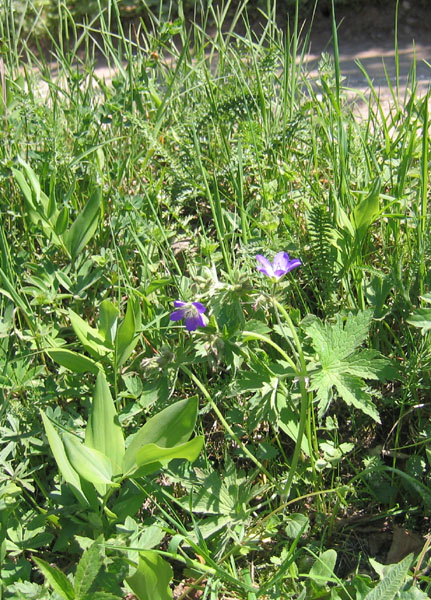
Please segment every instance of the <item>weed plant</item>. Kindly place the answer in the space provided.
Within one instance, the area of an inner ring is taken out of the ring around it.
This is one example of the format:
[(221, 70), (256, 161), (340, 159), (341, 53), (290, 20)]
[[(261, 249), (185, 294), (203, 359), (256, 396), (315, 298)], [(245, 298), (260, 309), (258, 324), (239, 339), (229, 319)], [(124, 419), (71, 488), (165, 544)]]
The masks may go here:
[[(395, 82), (391, 109), (385, 113), (371, 79), (366, 118), (358, 119), (340, 73), (335, 15), (333, 19), (334, 56), (322, 55), (317, 81), (311, 81), (303, 62), (309, 34), (301, 30), (297, 12), (284, 31), (275, 22), (276, 6), (269, 1), (257, 26), (251, 27), (246, 4), (196, 6), (196, 19), (170, 19), (160, 11), (126, 30), (115, 0), (100, 6), (96, 20), (78, 24), (63, 4), (58, 7), (60, 35), (52, 35), (49, 54), (29, 45), (12, 19), (2, 18), (0, 72), (0, 355), (1, 401), (0, 537), (1, 599), (108, 600), (136, 597), (140, 600), (194, 599), (421, 599), (430, 595), (428, 521), (431, 509), (430, 462), (431, 317), (429, 215), (429, 95), (417, 96), (414, 66), (403, 98)], [(111, 69), (108, 78), (95, 69), (100, 60)], [(398, 543), (391, 531), (407, 531)]]

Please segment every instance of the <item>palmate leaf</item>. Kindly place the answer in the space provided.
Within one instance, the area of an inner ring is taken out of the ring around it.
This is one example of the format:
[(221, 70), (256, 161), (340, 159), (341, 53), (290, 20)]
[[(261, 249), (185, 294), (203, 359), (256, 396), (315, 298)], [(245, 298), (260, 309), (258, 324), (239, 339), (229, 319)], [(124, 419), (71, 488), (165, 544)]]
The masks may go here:
[(338, 395), (348, 404), (357, 408), (375, 420), (380, 423), (380, 418), (377, 410), (365, 388), (362, 378), (340, 373), (335, 371), (329, 372), (322, 370), (315, 375), (312, 379), (310, 390), (317, 392), (316, 397), (318, 401), (318, 418), (321, 419), (328, 408), (333, 396), (333, 388), (335, 387)]
[(337, 315), (336, 322), (332, 324), (322, 322), (317, 318), (305, 325), (305, 331), (310, 337), (318, 360), (315, 364), (316, 369), (311, 373), (311, 378), (310, 390), (316, 392), (316, 399), (318, 403), (318, 416), (320, 420), (328, 408), (335, 394), (344, 400), (347, 404), (360, 410), (378, 422), (380, 422), (378, 411), (371, 399), (370, 391), (364, 380), (372, 380), (385, 381), (394, 376), (395, 372), (390, 362), (376, 351), (369, 349), (357, 349), (366, 340), (371, 320), (372, 311), (367, 310), (353, 314), (349, 314), (344, 323), (341, 315)]
[(317, 317), (313, 322), (306, 326), (306, 332), (312, 339), (314, 347), (318, 355), (322, 366), (331, 366), (336, 360), (342, 360), (354, 352), (354, 350), (364, 342), (367, 336), (372, 317), (372, 310), (359, 311), (357, 315), (349, 314), (344, 324), (342, 317), (339, 313), (334, 324), (327, 323), (323, 324)]

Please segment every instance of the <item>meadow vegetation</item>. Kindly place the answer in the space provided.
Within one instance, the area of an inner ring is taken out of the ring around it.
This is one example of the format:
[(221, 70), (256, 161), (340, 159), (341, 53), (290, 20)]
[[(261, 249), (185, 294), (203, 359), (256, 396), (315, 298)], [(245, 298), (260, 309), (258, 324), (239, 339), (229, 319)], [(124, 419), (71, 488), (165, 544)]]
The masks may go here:
[[(175, 19), (157, 8), (129, 28), (121, 18), (120, 5), (113, 0), (99, 7), (97, 18), (78, 21), (62, 3), (58, 5), (57, 31), (44, 30), (50, 52), (39, 52), (3, 2), (0, 58), (0, 395), (0, 598), (30, 600), (306, 599), (359, 600), (421, 599), (430, 597), (428, 533), (431, 507), (430, 335), (429, 98), (417, 95), (414, 66), (404, 96), (391, 81), (392, 109), (384, 111), (371, 81), (366, 118), (357, 119), (339, 68), (336, 21), (333, 17), (334, 56), (322, 55), (317, 81), (310, 81), (303, 60), (309, 34), (300, 31), (299, 6), (285, 29), (278, 26), (272, 2), (262, 7), (260, 26), (251, 28), (246, 4), (196, 7), (194, 21), (185, 19), (181, 3)], [(98, 78), (95, 64), (102, 59), (112, 70), (112, 80)]]

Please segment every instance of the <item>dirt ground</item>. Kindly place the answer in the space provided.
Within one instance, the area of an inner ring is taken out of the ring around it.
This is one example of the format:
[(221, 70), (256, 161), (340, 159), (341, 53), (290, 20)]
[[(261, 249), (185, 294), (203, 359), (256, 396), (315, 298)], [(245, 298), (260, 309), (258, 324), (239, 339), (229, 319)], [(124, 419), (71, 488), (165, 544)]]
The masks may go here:
[[(348, 8), (339, 7), (336, 11), (341, 72), (346, 78), (345, 85), (364, 92), (368, 90), (368, 84), (357, 63), (359, 61), (368, 73), (383, 103), (389, 104), (391, 96), (387, 81), (386, 72), (394, 86), (396, 82), (395, 24), (396, 4), (395, 0), (364, 0), (355, 6)], [(409, 75), (412, 65), (416, 62), (417, 93), (422, 95), (426, 93), (431, 83), (431, 0), (400, 0), (397, 29), (400, 97), (409, 85)], [(322, 52), (333, 53), (330, 11), (318, 9), (312, 26), (310, 51), (306, 58), (311, 77), (316, 75), (316, 66)]]
[[(369, 88), (367, 82), (358, 65), (358, 60), (365, 69), (379, 95), (382, 106), (388, 110), (393, 103), (388, 83), (388, 77), (394, 87), (396, 83), (395, 19), (396, 9), (396, 0), (358, 0), (343, 7), (337, 4), (336, 15), (341, 73), (345, 77), (344, 85), (352, 89), (350, 96), (354, 98), (358, 116), (362, 117), (367, 115), (367, 104), (357, 92), (367, 95)], [(431, 0), (400, 0), (399, 5), (397, 37), (398, 44), (399, 86), (399, 97), (402, 102), (406, 89), (411, 89), (409, 73), (415, 63), (417, 95), (424, 95), (431, 85)], [(333, 53), (332, 26), (330, 11), (331, 0), (319, 0), (312, 24), (310, 17), (302, 16), (300, 22), (304, 31), (308, 31), (311, 25), (310, 46), (305, 61), (309, 78), (317, 77), (317, 66), (322, 52)], [(110, 80), (113, 74), (102, 60), (96, 67), (96, 75), (101, 79)], [(278, 14), (282, 28), (286, 21), (286, 15), (283, 11), (283, 0), (278, 0)], [(41, 90), (46, 87), (42, 81)], [(53, 78), (56, 70), (54, 65)]]

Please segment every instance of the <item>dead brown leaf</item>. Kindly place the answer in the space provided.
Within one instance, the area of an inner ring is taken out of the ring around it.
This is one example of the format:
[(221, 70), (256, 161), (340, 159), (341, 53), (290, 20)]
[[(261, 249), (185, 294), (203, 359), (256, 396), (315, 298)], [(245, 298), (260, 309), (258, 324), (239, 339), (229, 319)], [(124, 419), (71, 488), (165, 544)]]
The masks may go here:
[(392, 543), (388, 552), (386, 560), (386, 564), (394, 564), (399, 562), (409, 554), (411, 553), (418, 554), (421, 550), (424, 544), (424, 538), (413, 532), (395, 525), (393, 534)]

